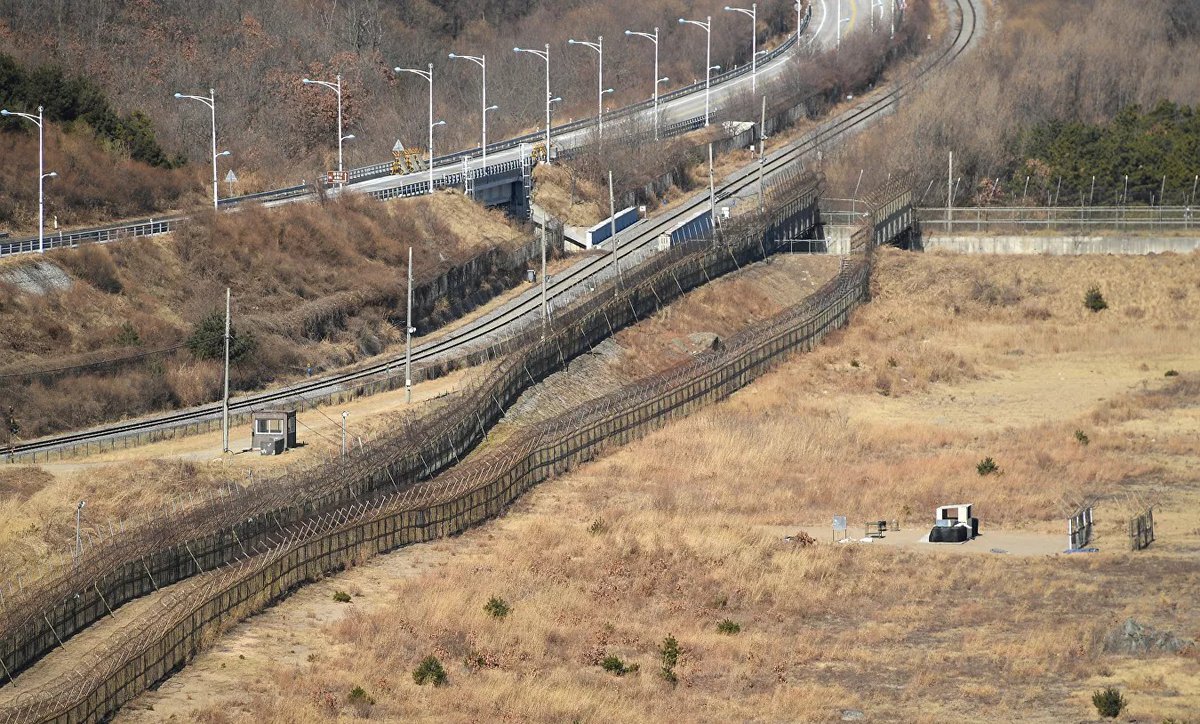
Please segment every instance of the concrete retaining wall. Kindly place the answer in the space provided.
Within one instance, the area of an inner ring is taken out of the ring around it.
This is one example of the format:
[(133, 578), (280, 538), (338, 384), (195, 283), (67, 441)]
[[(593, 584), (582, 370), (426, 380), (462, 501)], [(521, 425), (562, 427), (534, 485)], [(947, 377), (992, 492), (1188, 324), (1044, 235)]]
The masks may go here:
[(972, 235), (929, 235), (921, 240), (926, 251), (942, 250), (960, 253), (987, 254), (1035, 254), (1068, 255), (1107, 254), (1132, 255), (1173, 252), (1184, 254), (1193, 252), (1200, 248), (1200, 237), (1111, 236), (1035, 235), (1014, 235), (994, 236)]

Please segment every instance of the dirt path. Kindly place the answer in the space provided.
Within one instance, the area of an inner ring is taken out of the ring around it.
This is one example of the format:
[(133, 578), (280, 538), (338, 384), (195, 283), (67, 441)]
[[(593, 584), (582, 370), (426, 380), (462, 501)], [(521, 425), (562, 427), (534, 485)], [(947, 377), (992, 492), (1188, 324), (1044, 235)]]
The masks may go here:
[[(268, 691), (275, 685), (273, 675), (281, 667), (298, 667), (319, 659), (335, 660), (343, 656), (354, 656), (352, 651), (344, 650), (324, 634), (344, 620), (392, 604), (397, 581), (433, 574), (452, 557), (466, 555), (485, 556), (487, 548), (479, 548), (480, 537), (492, 537), (481, 528), (457, 539), (404, 548), (337, 575), (303, 587), (285, 601), (227, 630), (211, 649), (203, 653), (154, 691), (146, 692), (120, 711), (115, 722), (194, 722), (196, 705), (218, 705), (232, 713), (250, 713), (244, 707), (248, 693)], [(333, 601), (333, 593), (344, 590), (352, 596), (350, 604)]]
[(66, 641), (60, 648), (56, 649), (21, 674), (12, 682), (0, 688), (0, 706), (11, 704), (17, 697), (79, 670), (89, 653), (104, 646), (127, 625), (135, 625), (139, 620), (152, 613), (166, 595), (198, 588), (202, 582), (200, 578), (195, 577), (133, 601), (115, 611), (113, 616), (106, 617)]

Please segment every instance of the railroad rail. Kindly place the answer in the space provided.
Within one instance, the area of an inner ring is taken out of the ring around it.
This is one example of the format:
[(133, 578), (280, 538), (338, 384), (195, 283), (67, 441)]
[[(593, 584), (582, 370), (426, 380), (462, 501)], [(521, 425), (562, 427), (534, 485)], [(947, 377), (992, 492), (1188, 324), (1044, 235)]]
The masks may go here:
[[(975, 38), (978, 31), (973, 0), (949, 0), (963, 19), (948, 46), (920, 65), (904, 80), (868, 100), (864, 100), (789, 145), (769, 153), (762, 165), (763, 176), (769, 177), (838, 138), (864, 128), (888, 113), (905, 93), (931, 71), (955, 60)], [(37, 453), (144, 431), (196, 423), (220, 415), (221, 406), (215, 403), (147, 418), (118, 423), (17, 444), (7, 451), (9, 461), (38, 460)], [(430, 366), (451, 354), (493, 346), (500, 331), (518, 320), (535, 315), (541, 306), (539, 296), (532, 290), (498, 314), (488, 315), (462, 328), (459, 332), (414, 348), (412, 361)], [(395, 357), (331, 376), (306, 381), (272, 391), (236, 398), (230, 401), (230, 412), (246, 412), (367, 381), (392, 372), (403, 359)], [(662, 233), (670, 231), (680, 220), (691, 218), (708, 207), (708, 195), (700, 192), (664, 214), (638, 223), (620, 235), (617, 266), (646, 255)], [(556, 276), (547, 293), (556, 306), (611, 273), (611, 256), (587, 258)], [(750, 164), (725, 179), (715, 190), (715, 199), (722, 201), (758, 187), (759, 164)]]
[[(977, 31), (974, 10), (970, 0), (951, 0), (961, 9), (962, 17), (956, 37), (949, 47), (930, 62), (925, 64), (909, 79), (887, 93), (846, 112), (826, 126), (803, 137), (788, 147), (775, 152), (765, 164), (771, 173), (786, 172), (803, 153), (812, 150), (831, 138), (867, 123), (890, 108), (906, 89), (934, 68), (951, 61), (963, 52)], [(4, 648), (9, 655), (23, 650), (26, 664), (54, 647), (53, 640), (60, 639), (60, 633), (52, 631), (53, 641), (48, 635), (43, 637), (41, 646), (32, 641), (20, 644), (8, 638), (11, 628), (4, 626), (8, 630)], [(246, 510), (236, 502), (214, 501), (212, 507), (247, 522), (257, 524), (265, 536), (280, 523), (268, 515), (252, 514), (254, 518), (245, 520)], [(752, 164), (731, 176), (720, 188), (721, 199), (752, 187), (758, 180), (758, 165)], [(357, 460), (355, 464), (361, 467), (357, 474), (365, 474), (375, 486), (386, 484), (385, 476), (390, 477), (392, 464), (385, 459)], [(441, 459), (423, 460), (418, 464), (413, 464), (412, 470), (423, 469), (426, 476), (436, 473), (440, 469), (453, 464), (458, 458), (458, 454), (448, 449)], [(18, 605), (18, 602), (10, 599), (6, 604), (5, 619), (14, 624), (13, 615), (22, 618), (38, 612), (34, 607)], [(671, 218), (666, 223), (660, 221), (656, 224), (643, 222), (647, 227), (657, 227), (640, 231), (633, 237), (643, 239), (646, 244), (656, 236), (656, 232), (678, 218), (678, 213), (663, 215)], [(179, 534), (177, 529), (184, 521), (163, 519), (157, 529), (167, 539)], [(271, 493), (270, 498), (277, 499), (283, 497), (293, 506), (296, 501), (294, 491), (279, 489), (271, 491), (268, 484), (266, 492)], [(64, 588), (66, 595), (65, 603), (74, 606), (73, 601), (92, 594), (86, 589), (75, 588), (73, 593)], [(686, 210), (702, 209), (708, 204), (702, 193), (683, 205)], [(190, 546), (181, 546), (176, 555), (187, 555), (194, 559), (196, 555), (205, 555), (205, 550), (194, 551)], [(91, 607), (92, 620), (104, 615), (98, 604)], [(127, 596), (134, 596), (147, 592), (149, 588), (139, 591), (127, 587), (124, 591)], [(619, 278), (616, 285), (602, 286), (600, 292), (620, 290)], [(75, 618), (73, 622), (80, 629), (89, 625), (88, 621)], [(354, 495), (353, 489), (337, 493), (346, 500)], [(518, 345), (525, 345), (524, 336), (518, 335), (511, 339)], [(64, 585), (78, 577), (68, 571), (63, 572), (69, 574), (63, 580)], [(144, 559), (132, 559), (127, 566), (136, 567), (140, 561), (145, 566)], [(438, 435), (438, 425), (432, 420), (429, 431)], [(409, 449), (399, 452), (408, 458), (413, 458), (413, 451)], [(335, 475), (327, 475), (336, 483), (346, 478)], [(476, 433), (484, 433), (484, 425), (481, 419)], [(647, 295), (640, 303), (654, 305)], [(27, 586), (24, 597), (35, 594)], [(589, 304), (577, 304), (576, 309), (586, 309)], [(503, 413), (502, 408), (495, 411), (489, 409), (488, 414)], [(524, 375), (530, 375), (528, 368), (523, 368)], [(663, 261), (668, 261), (672, 255), (666, 254)], [(471, 427), (475, 424), (467, 420), (466, 426)], [(581, 344), (584, 340), (576, 340), (573, 344)], [(108, 602), (104, 600), (104, 609), (108, 608)], [(393, 486), (397, 485), (396, 480), (390, 480)], [(32, 650), (30, 646), (34, 649), (43, 648), (40, 652)], [(538, 370), (539, 376), (547, 370)], [(82, 614), (83, 610), (76, 610), (76, 614)], [(43, 647), (49, 640), (49, 648)], [(300, 511), (308, 509), (306, 504)], [(666, 274), (667, 268), (660, 268)], [(590, 304), (593, 299), (584, 300)], [(503, 407), (497, 402), (496, 408)], [(79, 574), (86, 573), (80, 568)], [(611, 326), (611, 320), (605, 319)], [(610, 261), (604, 257), (602, 261)]]

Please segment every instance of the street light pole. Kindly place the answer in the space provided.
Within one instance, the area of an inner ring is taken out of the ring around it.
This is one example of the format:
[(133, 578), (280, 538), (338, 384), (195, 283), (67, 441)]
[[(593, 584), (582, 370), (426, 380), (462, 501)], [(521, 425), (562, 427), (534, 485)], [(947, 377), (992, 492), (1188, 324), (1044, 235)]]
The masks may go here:
[(655, 81), (653, 87), (653, 113), (654, 135), (655, 140), (658, 140), (659, 135), (659, 94), (658, 89), (661, 82), (659, 74), (659, 28), (655, 26), (653, 34), (635, 31), (625, 30), (625, 36), (639, 36), (650, 40), (654, 45), (654, 77)]
[[(331, 83), (323, 81), (317, 81), (306, 78), (302, 80), (302, 83), (308, 85), (319, 85), (330, 89), (335, 92), (337, 100), (337, 124), (338, 146), (338, 170), (340, 179), (343, 169), (343, 141), (354, 137), (352, 136), (343, 136), (343, 114), (342, 95), (341, 74), (336, 74), (336, 83)], [(344, 185), (344, 182), (339, 181), (339, 185)]]
[(447, 56), (452, 59), (464, 59), (473, 62), (481, 68), (482, 72), (482, 84), (481, 89), (482, 100), (481, 104), (482, 126), (481, 148), (482, 166), (486, 170), (487, 146), (487, 111), (497, 108), (495, 106), (489, 107), (487, 103), (487, 89), (486, 56), (459, 55), (451, 53)]
[(210, 88), (210, 93), (208, 97), (175, 93), (174, 97), (178, 99), (192, 99), (200, 102), (210, 109), (212, 129), (211, 140), (213, 197), (214, 209), (219, 207), (217, 164), (217, 158), (221, 155), (228, 155), (228, 151), (218, 155), (216, 148), (215, 102), (215, 90)]
[(44, 254), (44, 179), (57, 176), (56, 172), (44, 173), (44, 124), (43, 107), (39, 105), (37, 117), (30, 114), (0, 110), (0, 115), (5, 117), (14, 116), (22, 118), (33, 123), (38, 127), (39, 141), (38, 174), (39, 220), (38, 224), (39, 252)]
[(428, 190), (431, 195), (434, 191), (434, 166), (433, 143), (433, 128), (438, 125), (444, 125), (445, 121), (434, 122), (433, 107), (433, 64), (429, 63), (426, 70), (412, 69), (396, 67), (392, 70), (397, 73), (404, 72), (413, 73), (427, 80), (429, 84), (428, 103), (428, 118), (429, 122), (428, 133)]
[(710, 120), (710, 99), (711, 77), (712, 64), (711, 63), (711, 16), (706, 16), (706, 21), (698, 21), (679, 18), (678, 22), (681, 24), (689, 24), (698, 26), (705, 30), (707, 36), (706, 49), (706, 71), (705, 94), (705, 126), (708, 127)]
[(603, 134), (603, 96), (605, 93), (603, 82), (603, 36), (598, 36), (597, 42), (582, 41), (578, 41), (574, 39), (569, 39), (568, 44), (587, 46), (597, 52), (599, 57), (598, 64), (598, 133), (601, 138)]
[(756, 17), (757, 3), (752, 3), (751, 8), (749, 9), (727, 6), (723, 10), (736, 12), (750, 17), (752, 26), (752, 94), (757, 92), (756, 82), (757, 54), (757, 21)]
[(547, 165), (551, 163), (551, 107), (552, 97), (550, 89), (550, 45), (546, 43), (543, 51), (514, 47), (514, 52), (521, 52), (530, 53), (545, 60), (545, 96), (546, 100), (545, 113), (545, 152)]

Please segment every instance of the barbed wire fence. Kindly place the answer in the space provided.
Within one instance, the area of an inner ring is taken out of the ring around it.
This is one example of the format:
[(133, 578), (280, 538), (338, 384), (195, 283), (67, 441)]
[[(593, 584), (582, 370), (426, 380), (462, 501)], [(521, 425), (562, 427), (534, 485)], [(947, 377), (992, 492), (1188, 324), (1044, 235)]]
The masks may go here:
[(770, 191), (769, 210), (732, 219), (709, 239), (683, 243), (596, 287), (595, 292), (556, 314), (552, 327), (545, 333), (535, 327), (469, 353), (457, 363), (495, 362), (486, 378), (423, 415), (403, 423), (394, 432), (313, 468), (246, 486), (232, 483), (215, 491), (173, 500), (170, 506), (119, 524), (70, 563), (55, 562), (37, 578), (0, 592), (0, 660), (11, 677), (122, 604), (189, 577), (230, 564), (256, 543), (281, 534), (320, 513), (360, 502), (380, 493), (401, 491), (460, 462), (521, 393), (619, 329), (647, 317), (666, 302), (716, 276), (768, 255), (774, 241), (816, 221), (816, 204), (821, 178), (797, 172), (784, 175)]
[[(455, 533), (495, 515), (531, 486), (594, 458), (604, 447), (623, 444), (692, 411), (723, 398), (754, 380), (796, 349), (811, 349), (825, 334), (847, 323), (851, 311), (869, 296), (874, 230), (869, 222), (855, 232), (857, 252), (846, 259), (839, 274), (803, 302), (730, 338), (724, 346), (544, 421), (515, 431), (505, 442), (427, 481), (317, 514), (293, 526), (261, 537), (224, 566), (197, 573), (194, 579), (167, 592), (150, 613), (132, 620), (106, 641), (88, 652), (71, 673), (18, 695), (0, 707), (0, 722), (103, 718), (184, 663), (222, 627), (260, 608), (301, 583), (337, 570), (355, 561), (402, 546)], [(635, 286), (614, 292), (606, 312), (626, 307), (635, 315), (639, 308), (631, 296), (666, 291), (666, 281), (677, 280), (680, 263), (691, 265), (696, 272), (713, 273), (724, 263), (737, 263), (739, 253), (760, 245), (751, 232), (768, 230), (761, 225), (724, 229), (707, 249), (668, 265)], [(552, 344), (561, 344), (566, 334), (584, 335), (595, 314), (559, 322)], [(511, 356), (524, 367), (532, 354)]]

